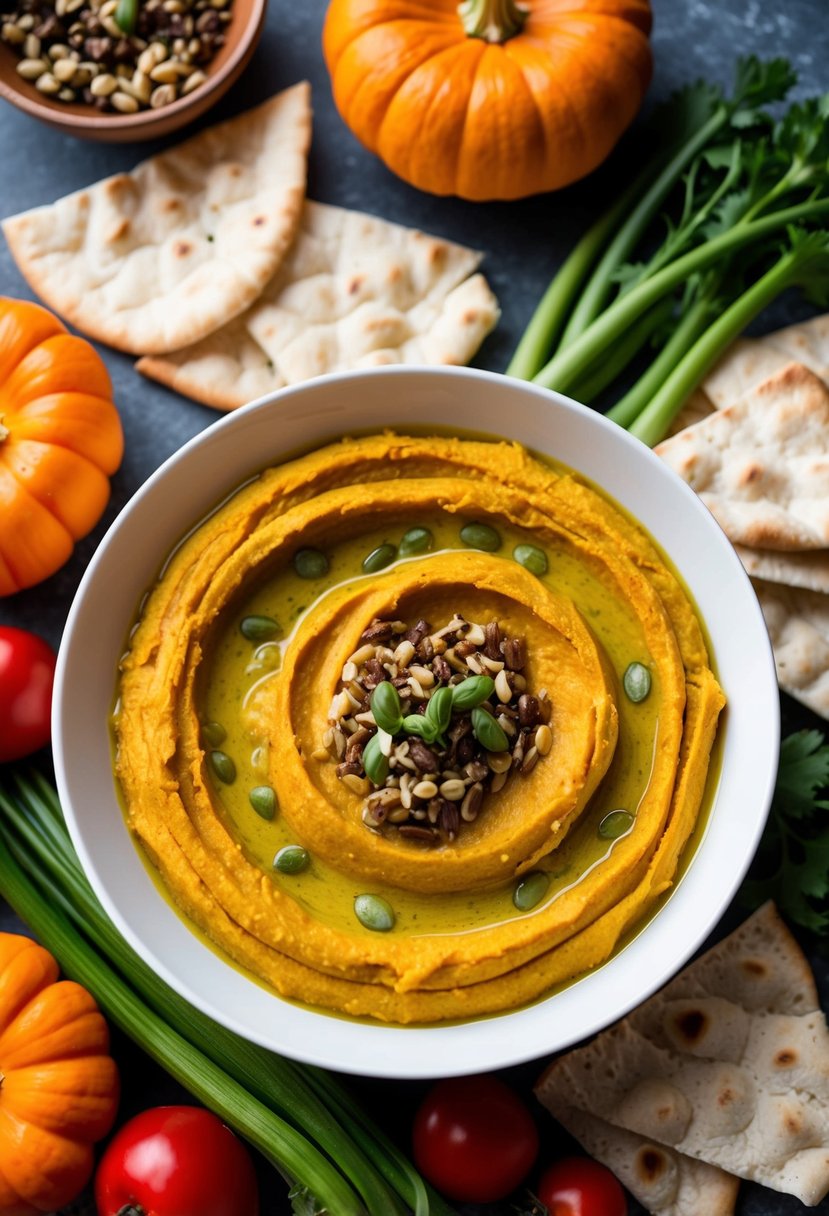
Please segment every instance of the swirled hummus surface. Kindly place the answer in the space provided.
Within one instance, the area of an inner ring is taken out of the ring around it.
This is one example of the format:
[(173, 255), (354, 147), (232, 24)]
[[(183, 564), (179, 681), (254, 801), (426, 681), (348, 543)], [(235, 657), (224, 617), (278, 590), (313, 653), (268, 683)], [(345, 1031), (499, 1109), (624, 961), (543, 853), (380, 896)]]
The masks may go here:
[(401, 1023), (462, 1019), (514, 1008), (601, 963), (670, 886), (700, 811), (723, 697), (711, 667), (702, 628), (684, 589), (645, 532), (606, 497), (569, 470), (543, 463), (515, 444), (386, 434), (345, 440), (264, 472), (222, 505), (179, 545), (143, 605), (119, 676), (115, 765), (128, 821), (176, 904), (229, 956), (287, 998), (350, 1015)]

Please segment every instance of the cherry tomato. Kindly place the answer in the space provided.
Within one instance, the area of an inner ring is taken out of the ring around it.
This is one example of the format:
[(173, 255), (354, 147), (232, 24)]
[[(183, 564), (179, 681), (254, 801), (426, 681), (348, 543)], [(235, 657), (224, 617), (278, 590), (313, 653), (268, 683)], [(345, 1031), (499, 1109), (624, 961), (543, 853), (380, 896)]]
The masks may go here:
[(547, 1209), (550, 1216), (627, 1216), (627, 1204), (623, 1189), (613, 1173), (601, 1163), (590, 1158), (571, 1157), (560, 1160), (548, 1168), (541, 1177), (537, 1192), (539, 1200)]
[(40, 637), (27, 631), (9, 626), (0, 626), (0, 763), (24, 757), (46, 745), (50, 738), (50, 719), (52, 690), (56, 658), (50, 646)]
[(185, 1106), (166, 1106), (145, 1111), (127, 1122), (116, 1134), (103, 1154), (95, 1179), (95, 1194), (98, 1216), (117, 1216), (121, 1212), (134, 1216), (258, 1216), (258, 1193), (253, 1163), (246, 1147), (216, 1116), (204, 1109)]
[(416, 1114), (413, 1129), (413, 1152), (418, 1167), (425, 1177), (446, 1196), (459, 1201), (484, 1203), (503, 1198), (519, 1185), (534, 1163), (538, 1149), (538, 1137), (535, 1124), (527, 1108), (510, 1088), (493, 1076), (473, 1076), (441, 1081), (428, 1092)]

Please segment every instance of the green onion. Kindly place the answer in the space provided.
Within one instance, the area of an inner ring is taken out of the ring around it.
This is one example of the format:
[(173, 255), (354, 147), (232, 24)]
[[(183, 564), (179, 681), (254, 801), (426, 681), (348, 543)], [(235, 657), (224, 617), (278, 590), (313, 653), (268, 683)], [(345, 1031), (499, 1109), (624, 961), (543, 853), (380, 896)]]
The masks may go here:
[[(233, 1034), (196, 1010), (165, 984), (127, 944), (103, 912), (74, 854), (53, 787), (37, 772), (26, 777), (7, 768), (0, 789), (0, 890), (68, 973), (91, 990), (106, 1014), (187, 1088), (265, 1154), (283, 1174), (310, 1191), (330, 1212), (394, 1216), (413, 1210), (417, 1216), (453, 1216), (453, 1210), (426, 1188), (413, 1167), (373, 1124), (344, 1086), (321, 1070), (296, 1065)], [(192, 1064), (196, 1063), (195, 1082), (190, 1084)]]

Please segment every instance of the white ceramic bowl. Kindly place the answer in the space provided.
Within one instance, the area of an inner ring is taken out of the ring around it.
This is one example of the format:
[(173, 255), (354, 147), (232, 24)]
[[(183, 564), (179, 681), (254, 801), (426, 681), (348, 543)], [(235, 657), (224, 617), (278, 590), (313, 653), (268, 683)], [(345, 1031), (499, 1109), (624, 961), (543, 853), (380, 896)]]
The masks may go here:
[[(718, 922), (753, 856), (767, 813), (776, 771), (779, 741), (779, 702), (774, 667), (763, 619), (749, 581), (725, 536), (693, 492), (646, 447), (603, 417), (565, 398), (519, 381), (479, 371), (390, 368), (321, 378), (257, 402), (213, 424), (168, 460), (143, 486), (119, 516), (91, 561), (69, 615), (58, 662), (54, 701), (53, 742), (59, 789), (74, 843), (102, 904), (122, 933), (167, 982), (208, 1015), (251, 1040), (299, 1060), (366, 1075), (408, 1078), (470, 1073), (516, 1063), (566, 1047), (609, 1024), (659, 987), (683, 964)], [(527, 1008), (469, 1023), (425, 1028), (401, 1028), (362, 1023), (311, 1011), (282, 1000), (231, 966), (196, 937), (159, 893), (132, 843), (113, 787), (108, 722), (119, 660), (136, 607), (170, 549), (224, 495), (261, 468), (347, 432), (413, 425), (451, 427), (509, 437), (577, 469), (602, 487), (637, 518), (670, 556), (697, 604), (711, 636), (718, 673), (728, 698), (721, 774), (705, 835), (683, 877), (660, 912), (609, 962), (564, 990)]]

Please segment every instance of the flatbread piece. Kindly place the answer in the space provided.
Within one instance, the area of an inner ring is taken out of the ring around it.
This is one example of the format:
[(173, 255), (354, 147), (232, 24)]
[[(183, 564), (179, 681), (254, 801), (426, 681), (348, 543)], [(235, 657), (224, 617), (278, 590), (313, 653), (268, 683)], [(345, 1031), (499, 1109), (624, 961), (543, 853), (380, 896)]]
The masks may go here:
[[(743, 1050), (754, 1015), (802, 1028), (814, 1022), (820, 1032), (819, 998), (808, 961), (770, 902), (747, 919), (741, 927), (679, 973), (667, 986), (633, 1012), (623, 1023), (595, 1039), (593, 1043), (554, 1062), (541, 1077), (535, 1090), (540, 1100), (592, 1155), (606, 1163), (648, 1210), (658, 1216), (732, 1216), (738, 1184), (733, 1174), (664, 1144), (669, 1134), (675, 1139), (687, 1109), (674, 1087), (663, 1082), (665, 1060), (681, 1053), (705, 1061), (710, 1056), (733, 1058)], [(616, 1109), (630, 1069), (634, 1070), (639, 1087), (629, 1120), (639, 1123), (639, 1132), (617, 1125)], [(641, 1044), (645, 1053), (655, 1053), (653, 1076), (641, 1071)], [(607, 1084), (618, 1089), (596, 1100), (596, 1090)], [(573, 1058), (583, 1088), (575, 1086), (571, 1069)], [(642, 1124), (652, 1121), (646, 1132)]]
[(231, 320), (255, 300), (272, 277), (297, 232), (305, 191), (306, 161), (311, 129), (310, 87), (302, 82), (235, 118), (209, 128), (137, 166), (63, 198), (5, 220), (3, 230), (17, 264), (31, 286), (49, 306), (92, 338), (134, 354), (166, 352), (193, 343)]
[(294, 246), (258, 301), (242, 316), (188, 348), (159, 357), (140, 359), (137, 370), (185, 395), (217, 409), (229, 410), (279, 388), (328, 372), (398, 363), (419, 364), (466, 364), (499, 317), (498, 305), (481, 274), (473, 274), (482, 256), (474, 250), (363, 213), (307, 201)]
[(790, 587), (754, 579), (753, 583), (766, 623), (773, 649), (778, 681), (783, 690), (822, 717), (829, 718), (829, 595), (800, 588)]
[(754, 549), (796, 551), (829, 547), (829, 389), (815, 374), (800, 364), (789, 364), (736, 402), (659, 444), (655, 450), (697, 492), (732, 541)]

